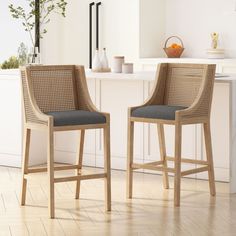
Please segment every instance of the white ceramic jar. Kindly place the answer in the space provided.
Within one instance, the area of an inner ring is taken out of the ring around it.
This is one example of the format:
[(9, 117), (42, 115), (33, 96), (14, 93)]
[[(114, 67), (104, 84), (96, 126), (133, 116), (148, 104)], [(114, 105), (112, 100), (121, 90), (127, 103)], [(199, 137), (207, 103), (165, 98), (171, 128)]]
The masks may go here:
[(122, 73), (133, 73), (133, 63), (123, 63), (122, 68)]
[(116, 73), (121, 73), (122, 71), (122, 64), (123, 64), (125, 59), (124, 56), (115, 56), (113, 60), (113, 72)]

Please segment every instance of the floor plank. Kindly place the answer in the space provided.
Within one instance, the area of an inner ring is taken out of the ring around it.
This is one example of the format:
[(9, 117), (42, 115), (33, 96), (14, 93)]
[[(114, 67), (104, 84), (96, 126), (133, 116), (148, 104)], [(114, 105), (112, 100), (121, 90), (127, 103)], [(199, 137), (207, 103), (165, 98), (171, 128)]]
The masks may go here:
[[(83, 181), (81, 185), (81, 194), (80, 199), (75, 200), (75, 183), (70, 182), (57, 184), (55, 190), (56, 202), (56, 219), (52, 220), (48, 218), (47, 199), (48, 182), (46, 173), (38, 173), (30, 177), (28, 183), (26, 206), (19, 206), (21, 171), (15, 168), (0, 167), (0, 235), (31, 235), (39, 235), (72, 236), (76, 235), (85, 236), (110, 236), (157, 236), (164, 235), (199, 236), (217, 235), (231, 236), (235, 235), (236, 229), (236, 195), (228, 193), (228, 183), (217, 183), (217, 196), (214, 198), (209, 196), (208, 182), (197, 180), (184, 178), (182, 181), (181, 202), (181, 206), (178, 208), (173, 207), (173, 178), (170, 176), (170, 190), (163, 189), (161, 176), (142, 173), (134, 173), (134, 198), (131, 200), (126, 200), (125, 195), (125, 172), (121, 171), (112, 171), (112, 211), (109, 213), (105, 212), (104, 205), (104, 182), (101, 180), (95, 180)], [(89, 168), (85, 168), (85, 173), (100, 172), (100, 169)], [(74, 171), (66, 171), (64, 175), (73, 175)], [(61, 172), (58, 176), (62, 176)]]

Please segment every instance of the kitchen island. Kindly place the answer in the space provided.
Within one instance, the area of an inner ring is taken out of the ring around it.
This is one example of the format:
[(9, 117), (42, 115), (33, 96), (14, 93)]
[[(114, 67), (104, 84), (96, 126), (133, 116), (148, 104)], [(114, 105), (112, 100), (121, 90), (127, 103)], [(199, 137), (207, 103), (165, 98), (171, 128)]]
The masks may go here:
[[(131, 74), (97, 73), (86, 71), (88, 86), (91, 97), (96, 106), (102, 111), (111, 113), (111, 163), (113, 169), (126, 169), (126, 143), (127, 121), (127, 107), (142, 104), (151, 92), (155, 78), (155, 71), (144, 71)], [(236, 117), (236, 75), (230, 75), (227, 77), (218, 77), (215, 81), (211, 118), (212, 126), (212, 138), (216, 180), (221, 181), (230, 182), (230, 192), (236, 192)], [(0, 165), (14, 166), (19, 167), (21, 162), (22, 148), (22, 120), (20, 78), (18, 70), (10, 70), (6, 71), (0, 71), (0, 101), (2, 110), (1, 114), (0, 131)], [(135, 161), (140, 163), (154, 161), (159, 158), (159, 153), (156, 127), (152, 124), (136, 124), (135, 132), (135, 151), (134, 155)], [(183, 147), (182, 156), (201, 160), (205, 158), (203, 134), (202, 129), (200, 125), (188, 125), (183, 127)], [(58, 162), (71, 163), (75, 162), (76, 150), (79, 137), (79, 132), (62, 132), (55, 135), (55, 159)], [(103, 149), (102, 134), (100, 130), (93, 131), (88, 130), (85, 137), (84, 160), (84, 165), (100, 167), (103, 166)], [(33, 132), (32, 147), (30, 151), (31, 161), (31, 165), (41, 164), (46, 162), (46, 146), (44, 132)], [(167, 153), (169, 155), (173, 155), (174, 149), (174, 130), (172, 126), (165, 125)], [(190, 177), (203, 179), (207, 178), (207, 173), (199, 173)], [(186, 163), (182, 169), (190, 168)]]

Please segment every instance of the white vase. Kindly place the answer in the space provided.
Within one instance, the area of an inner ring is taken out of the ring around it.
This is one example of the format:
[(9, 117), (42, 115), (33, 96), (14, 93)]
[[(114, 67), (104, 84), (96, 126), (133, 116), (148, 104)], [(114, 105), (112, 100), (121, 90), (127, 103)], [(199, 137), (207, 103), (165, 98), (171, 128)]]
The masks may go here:
[(102, 69), (108, 69), (109, 67), (108, 61), (106, 53), (106, 47), (105, 49), (104, 47), (103, 52), (101, 59), (101, 65)]
[(101, 63), (99, 54), (99, 50), (97, 49), (96, 48), (95, 53), (92, 63), (92, 69), (95, 70), (99, 70), (103, 67), (101, 67)]
[(28, 63), (32, 65), (36, 65), (41, 64), (39, 49), (38, 47), (32, 47), (30, 50), (30, 52), (28, 58)]
[(35, 47), (35, 53), (34, 51), (35, 59), (35, 64), (40, 64), (41, 62), (40, 53), (39, 52), (39, 48), (37, 47)]

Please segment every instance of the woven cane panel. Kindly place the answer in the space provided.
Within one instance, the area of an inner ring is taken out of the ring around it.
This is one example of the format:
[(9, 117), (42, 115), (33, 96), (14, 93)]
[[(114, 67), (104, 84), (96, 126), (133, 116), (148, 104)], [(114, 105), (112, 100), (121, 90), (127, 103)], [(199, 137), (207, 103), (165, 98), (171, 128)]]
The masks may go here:
[(201, 84), (202, 81), (203, 69), (185, 68), (169, 68), (168, 72), (167, 77), (165, 92), (165, 99), (164, 103), (167, 105), (173, 105), (190, 106), (194, 101), (198, 94)]
[(73, 70), (58, 70), (60, 69), (50, 70), (43, 69), (41, 70), (32, 70), (30, 73), (30, 78), (32, 85), (35, 97), (37, 104), (42, 112), (47, 113), (45, 112), (55, 111), (74, 110), (76, 109), (75, 102), (75, 98), (73, 86)]
[(207, 73), (206, 79), (206, 83), (204, 89), (203, 95), (201, 96), (199, 104), (196, 108), (192, 110), (191, 115), (185, 115), (185, 118), (200, 117), (209, 116), (210, 114), (211, 105), (212, 101), (212, 96), (214, 84), (214, 78), (215, 70), (213, 69), (209, 69)]
[(24, 109), (24, 113), (26, 121), (27, 122), (35, 123), (40, 124), (46, 124), (46, 122), (44, 121), (39, 120), (35, 115), (33, 111), (33, 109), (30, 102), (28, 89), (27, 86), (25, 72), (23, 71), (21, 71), (22, 84), (23, 94)]

